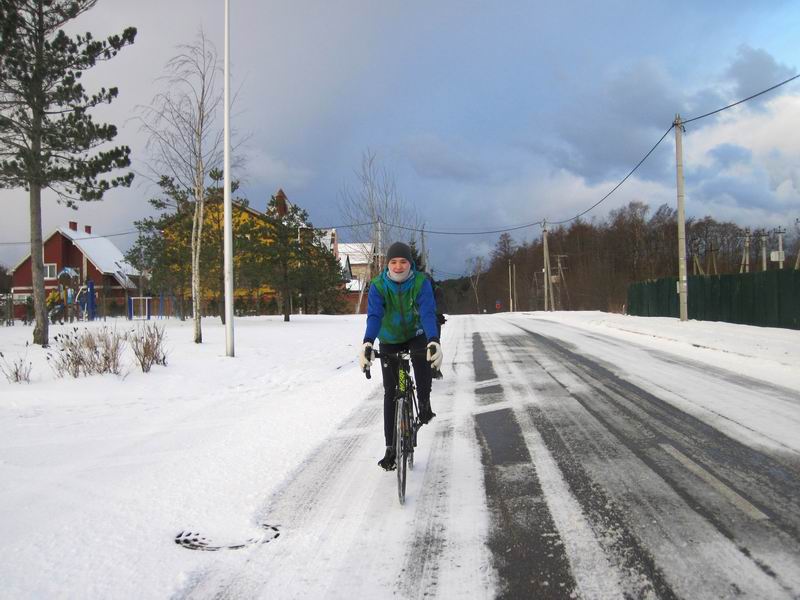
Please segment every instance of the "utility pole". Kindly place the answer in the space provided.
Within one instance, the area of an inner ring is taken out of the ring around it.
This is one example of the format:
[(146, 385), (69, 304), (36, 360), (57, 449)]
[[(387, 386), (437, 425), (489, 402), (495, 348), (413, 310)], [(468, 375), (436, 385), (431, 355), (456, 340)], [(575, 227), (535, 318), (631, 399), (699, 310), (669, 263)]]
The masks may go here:
[[(795, 270), (800, 270), (800, 243), (798, 246), (798, 252), (795, 264)], [(800, 231), (800, 218), (796, 218), (795, 224), (797, 229)]]
[(382, 227), (382, 221), (380, 216), (378, 216), (377, 221), (377, 246), (375, 250), (378, 269), (379, 274), (381, 271), (383, 266), (382, 261), (383, 257), (382, 246), (383, 242), (382, 238), (383, 234)]
[(708, 275), (718, 275), (716, 256), (717, 249), (715, 248), (713, 240), (708, 240), (708, 248), (706, 258), (706, 271)]
[(749, 227), (745, 228), (744, 243), (742, 259), (739, 273), (749, 273), (750, 246), (751, 232)]
[(518, 303), (516, 281), (517, 283), (516, 272), (516, 264), (512, 264), (512, 274), (513, 288), (514, 292), (513, 294), (514, 306), (516, 310), (519, 310)]
[(551, 272), (549, 254), (547, 235), (547, 228), (546, 221), (543, 221), (543, 246), (544, 278), (545, 306), (545, 311), (551, 310), (553, 300), (551, 282)]
[[(567, 305), (568, 309), (571, 309), (571, 301), (569, 295), (568, 289), (561, 260), (562, 258), (566, 259), (569, 255), (556, 255), (557, 261), (558, 275), (560, 283), (559, 291), (562, 286), (567, 298)], [(563, 311), (563, 305), (562, 308)]]
[(766, 230), (760, 230), (758, 232), (761, 244), (762, 267), (762, 271), (767, 271), (767, 256), (766, 249), (767, 235)]
[(508, 274), (509, 296), (509, 312), (514, 312), (513, 300), (513, 296), (512, 289), (513, 291), (512, 278), (512, 266), (511, 259), (508, 259)]
[(774, 230), (778, 237), (778, 257), (779, 269), (782, 270), (784, 266), (783, 245), (783, 236), (787, 231), (779, 226), (779, 227)]
[(695, 240), (692, 245), (692, 253), (693, 271), (693, 275), (705, 275), (705, 273), (699, 259), (700, 244), (700, 240)]
[(423, 224), (421, 232), (421, 257), (426, 271), (430, 274), (432, 273), (428, 261), (426, 245), (425, 240), (425, 231), (424, 229), (425, 225)]
[(680, 321), (688, 321), (688, 296), (685, 231), (684, 182), (682, 150), (682, 136), (683, 128), (679, 114), (676, 115), (673, 125), (675, 130), (676, 159), (677, 201), (679, 278), (678, 283), (680, 314)]
[(226, 355), (232, 358), (235, 354), (234, 345), (233, 312), (234, 314), (233, 265), (232, 208), (231, 191), (230, 132), (230, 37), (229, 0), (225, 0), (224, 33), (224, 168), (224, 277), (226, 348)]

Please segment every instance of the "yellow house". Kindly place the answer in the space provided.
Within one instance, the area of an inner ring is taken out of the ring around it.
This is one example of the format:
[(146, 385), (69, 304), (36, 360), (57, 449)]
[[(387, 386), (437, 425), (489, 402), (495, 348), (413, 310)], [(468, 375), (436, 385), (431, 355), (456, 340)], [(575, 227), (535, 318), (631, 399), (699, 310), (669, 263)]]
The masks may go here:
[[(267, 244), (273, 243), (273, 227), (266, 218), (266, 214), (251, 207), (245, 202), (232, 200), (232, 219), (234, 254), (234, 301), (240, 311), (264, 311), (268, 305), (277, 303), (277, 292), (269, 286), (258, 283), (248, 285), (249, 273), (252, 269), (254, 257), (248, 250), (251, 242)], [(201, 254), (201, 284), (204, 314), (217, 314), (222, 308), (224, 292), (223, 254), (224, 206), (220, 193), (207, 197), (205, 204)], [(182, 283), (175, 286), (175, 293), (186, 298), (190, 297), (191, 264), (189, 249), (191, 245), (191, 215), (183, 215), (180, 219), (188, 219), (189, 223), (178, 224), (176, 215), (176, 226), (165, 229), (162, 234), (167, 241), (165, 251), (184, 252), (184, 258), (173, 256), (170, 269), (174, 275), (174, 281)], [(338, 242), (335, 229), (324, 232), (323, 238), (326, 246), (338, 257)], [(288, 205), (288, 198), (280, 188), (273, 198)]]

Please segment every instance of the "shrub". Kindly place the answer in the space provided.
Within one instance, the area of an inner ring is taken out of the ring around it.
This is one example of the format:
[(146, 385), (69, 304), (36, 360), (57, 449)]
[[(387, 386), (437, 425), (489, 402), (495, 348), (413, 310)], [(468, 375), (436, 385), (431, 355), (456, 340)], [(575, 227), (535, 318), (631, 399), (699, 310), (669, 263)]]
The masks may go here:
[(32, 363), (27, 360), (27, 348), (28, 344), (26, 342), (26, 351), (24, 356), (16, 359), (9, 363), (3, 353), (0, 351), (0, 370), (7, 379), (9, 383), (19, 383), (23, 382), (30, 383), (30, 376), (32, 368)]
[(126, 343), (126, 336), (106, 327), (104, 327), (93, 336), (90, 333), (87, 337), (87, 343), (93, 346), (93, 361), (91, 364), (92, 372), (100, 374), (109, 373), (120, 375), (122, 371), (122, 365), (121, 361)]
[(130, 337), (131, 347), (135, 357), (143, 372), (149, 372), (153, 364), (166, 366), (166, 354), (163, 342), (165, 338), (165, 331), (164, 327), (159, 328), (157, 324), (145, 324), (137, 330), (131, 332)]
[(55, 349), (47, 354), (47, 359), (55, 373), (59, 377), (63, 377), (66, 373), (77, 379), (81, 374), (85, 375), (111, 373), (119, 375), (122, 369), (121, 360), (126, 341), (126, 335), (105, 327), (95, 333), (88, 329), (80, 330), (75, 326), (71, 332), (59, 333), (54, 337)]

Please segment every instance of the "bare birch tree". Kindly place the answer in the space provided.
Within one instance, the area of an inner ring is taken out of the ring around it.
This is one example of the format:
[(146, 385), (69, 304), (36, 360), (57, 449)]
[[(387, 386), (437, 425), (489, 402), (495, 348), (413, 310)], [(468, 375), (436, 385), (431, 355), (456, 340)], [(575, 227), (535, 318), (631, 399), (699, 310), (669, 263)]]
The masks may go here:
[(480, 313), (479, 295), (478, 290), (480, 277), (484, 270), (484, 259), (480, 256), (479, 256), (468, 259), (469, 279), (475, 297), (476, 307), (476, 312)]
[(355, 186), (344, 184), (339, 197), (339, 210), (344, 223), (351, 231), (350, 237), (359, 247), (364, 256), (369, 258), (367, 274), (360, 278), (360, 291), (356, 314), (360, 312), (363, 296), (367, 283), (383, 266), (383, 257), (390, 244), (401, 239), (412, 239), (416, 230), (421, 228), (415, 210), (399, 194), (394, 176), (389, 170), (380, 165), (375, 152), (368, 149), (362, 155), (360, 169), (355, 172)]
[(149, 168), (157, 181), (166, 176), (178, 187), (186, 190), (186, 201), (175, 206), (176, 212), (193, 211), (191, 242), (191, 288), (195, 343), (202, 343), (201, 310), (200, 262), (206, 194), (211, 172), (222, 168), (223, 150), (223, 130), (219, 118), (224, 98), (218, 81), (222, 74), (219, 59), (213, 44), (201, 30), (195, 43), (179, 47), (179, 53), (166, 64), (167, 74), (162, 79), (165, 90), (155, 96), (150, 106), (140, 108), (142, 128), (149, 134), (148, 148), (150, 152)]

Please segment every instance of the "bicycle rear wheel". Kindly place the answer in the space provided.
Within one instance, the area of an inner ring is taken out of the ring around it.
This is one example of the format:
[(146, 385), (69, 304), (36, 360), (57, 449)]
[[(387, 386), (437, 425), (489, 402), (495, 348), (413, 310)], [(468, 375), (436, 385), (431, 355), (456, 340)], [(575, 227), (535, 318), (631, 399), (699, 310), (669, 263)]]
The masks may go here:
[(395, 446), (398, 493), (398, 498), (401, 505), (404, 505), (405, 497), (407, 468), (406, 439), (407, 424), (405, 404), (403, 398), (398, 398), (396, 402), (395, 435)]

